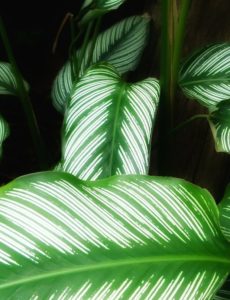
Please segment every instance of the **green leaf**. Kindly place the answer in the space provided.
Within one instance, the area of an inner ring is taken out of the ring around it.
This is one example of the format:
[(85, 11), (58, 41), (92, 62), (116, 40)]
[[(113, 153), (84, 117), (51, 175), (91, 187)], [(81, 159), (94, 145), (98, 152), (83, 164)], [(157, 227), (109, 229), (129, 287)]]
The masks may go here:
[(126, 0), (85, 0), (83, 4), (82, 9), (88, 9), (87, 13), (84, 16), (80, 22), (81, 24), (85, 24), (97, 17), (105, 14), (112, 10), (114, 10), (116, 9), (123, 4)]
[(159, 98), (159, 85), (157, 80), (150, 78), (134, 84), (126, 83), (122, 81), (119, 75), (112, 66), (105, 64), (99, 64), (89, 69), (79, 82), (75, 85), (71, 96), (71, 100), (65, 115), (63, 133), (63, 157), (61, 170), (65, 171), (85, 180), (94, 180), (117, 174), (148, 174), (151, 137), (152, 129)]
[[(12, 68), (10, 64), (6, 62), (0, 62), (0, 94), (16, 95), (16, 97), (18, 93), (17, 90), (17, 85), (16, 81)], [(28, 84), (24, 81), (25, 86), (28, 91), (29, 87)]]
[[(136, 68), (140, 60), (142, 53), (147, 41), (149, 25), (149, 21), (148, 17), (134, 16), (126, 19), (116, 24), (98, 36), (94, 49), (92, 61), (91, 60), (90, 65), (103, 61), (109, 62), (111, 64), (116, 68), (121, 75)], [(52, 97), (54, 106), (60, 111), (64, 111), (66, 101), (68, 100), (73, 82), (71, 72), (70, 62), (67, 62), (60, 71), (55, 79), (52, 91)], [(91, 43), (89, 43), (82, 61), (80, 64), (80, 72), (78, 75), (80, 78), (88, 67), (88, 58), (91, 47)], [(75, 58), (78, 59), (80, 51), (78, 51)]]
[(220, 217), (221, 230), (228, 241), (230, 241), (230, 185), (228, 185), (223, 199), (219, 205)]
[(209, 121), (210, 126), (214, 137), (217, 152), (225, 152), (230, 154), (230, 100), (225, 100), (227, 101), (223, 101), (217, 105), (217, 109), (210, 114)]
[(219, 227), (218, 210), (214, 201), (208, 192), (183, 180), (142, 176), (118, 176), (95, 182), (83, 182), (66, 173), (48, 172), (22, 177), (0, 189), (0, 212), (1, 216), (0, 231), (0, 288), (1, 300), (58, 299), (165, 299), (169, 300), (174, 299), (183, 300), (210, 299), (223, 282), (230, 268), (229, 245), (223, 237)]
[(0, 117), (0, 158), (2, 155), (2, 149), (4, 140), (9, 136), (9, 127), (7, 123), (2, 117), (1, 115)]
[(13, 95), (17, 95), (17, 89), (16, 80), (13, 74), (13, 72), (10, 64), (5, 62), (0, 62), (0, 94), (6, 94)]
[(181, 69), (179, 79), (179, 83), (185, 95), (193, 99), (197, 100), (203, 105), (208, 108), (212, 110), (216, 105), (222, 101), (230, 98), (230, 43), (223, 43), (209, 46), (197, 52), (188, 59), (184, 64)]
[(230, 298), (230, 277), (229, 277), (221, 288), (214, 297), (213, 300), (229, 300)]

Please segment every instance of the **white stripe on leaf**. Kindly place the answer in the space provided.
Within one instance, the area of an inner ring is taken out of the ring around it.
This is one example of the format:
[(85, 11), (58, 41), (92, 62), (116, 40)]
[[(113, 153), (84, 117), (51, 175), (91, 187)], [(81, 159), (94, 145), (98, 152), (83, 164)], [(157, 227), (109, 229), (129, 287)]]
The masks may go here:
[(120, 76), (112, 66), (101, 64), (91, 68), (74, 87), (70, 102), (69, 107), (66, 111), (63, 130), (63, 141), (62, 148), (63, 152), (62, 163), (62, 168), (60, 165), (58, 170), (63, 170), (85, 180), (94, 180), (116, 174), (148, 174), (151, 134), (159, 98), (159, 85), (157, 80), (150, 78), (134, 84), (129, 84), (122, 82)]
[(183, 65), (180, 71), (179, 80), (179, 84), (186, 96), (194, 99), (199, 101), (203, 105), (207, 107), (211, 110), (219, 103), (230, 98), (230, 43), (223, 43), (209, 46), (197, 52), (188, 59)]
[[(142, 53), (147, 41), (149, 21), (146, 17), (134, 16), (135, 17), (130, 17), (114, 25), (98, 36), (93, 52), (93, 57), (90, 65), (103, 61), (109, 62), (117, 69), (120, 74), (122, 74), (135, 69), (139, 63)], [(61, 112), (65, 111), (65, 107), (68, 102), (70, 93), (73, 83), (70, 62), (67, 62), (62, 68), (55, 79), (52, 90), (52, 95), (53, 103), (56, 109)], [(85, 51), (83, 59), (80, 63), (80, 72), (77, 76), (81, 77), (87, 68), (87, 61), (91, 46), (91, 42)], [(76, 55), (76, 61), (79, 56), (79, 50)]]
[(228, 245), (223, 237), (219, 227), (218, 212), (213, 199), (207, 191), (182, 180), (141, 176), (118, 176), (95, 182), (83, 182), (66, 173), (46, 172), (19, 178), (0, 190), (0, 269), (1, 273), (0, 284), (1, 299), (39, 299), (114, 299), (158, 299), (177, 300), (210, 299), (225, 279), (229, 265)]
[[(16, 79), (11, 66), (9, 63), (5, 62), (0, 62), (0, 94), (13, 95), (17, 95), (18, 93), (17, 88), (17, 84)], [(28, 91), (29, 88), (28, 84), (24, 81), (25, 86)]]
[(216, 151), (220, 152), (224, 152), (230, 154), (230, 100), (225, 100), (227, 101), (222, 101), (217, 107), (217, 109), (210, 114), (209, 118), (209, 122), (213, 135), (215, 142)]

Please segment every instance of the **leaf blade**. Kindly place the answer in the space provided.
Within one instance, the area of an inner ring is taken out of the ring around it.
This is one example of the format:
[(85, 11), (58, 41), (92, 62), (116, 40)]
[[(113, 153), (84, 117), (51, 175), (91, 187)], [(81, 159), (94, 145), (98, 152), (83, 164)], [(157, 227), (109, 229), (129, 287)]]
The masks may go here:
[[(142, 53), (147, 41), (149, 26), (149, 21), (146, 17), (134, 16), (135, 17), (130, 17), (118, 23), (99, 35), (93, 52), (93, 61), (90, 62), (91, 65), (102, 61), (110, 62), (122, 74), (135, 69), (139, 63)], [(67, 62), (62, 68), (55, 79), (52, 90), (52, 97), (54, 106), (58, 111), (63, 112), (64, 110), (65, 104), (68, 100), (71, 89), (74, 79), (72, 78), (70, 62)], [(85, 52), (82, 62), (81, 63), (80, 74), (77, 74), (78, 78), (82, 76), (88, 66), (88, 57), (91, 45), (90, 43)], [(79, 50), (76, 55), (77, 60), (79, 57)], [(132, 51), (128, 50), (132, 49)]]
[(1, 233), (0, 262), (1, 277), (0, 282), (1, 296), (3, 300), (10, 299), (58, 299), (61, 295), (63, 299), (71, 299), (71, 297), (99, 299), (149, 299), (159, 299), (163, 296), (167, 299), (209, 299), (223, 281), (229, 267), (228, 247), (221, 234), (218, 223), (218, 211), (212, 198), (206, 191), (182, 180), (142, 176), (118, 176), (95, 182), (83, 182), (66, 173), (47, 172), (23, 177), (2, 188), (0, 192)]
[(110, 176), (116, 174), (148, 174), (151, 137), (154, 120), (159, 99), (159, 85), (157, 80), (150, 78), (135, 84), (127, 84), (121, 81), (120, 77), (116, 70), (110, 65), (100, 64), (91, 68), (76, 85), (72, 94), (70, 103), (65, 115), (63, 131), (63, 155), (61, 168), (59, 169), (72, 174), (84, 180), (93, 180)]
[(222, 101), (230, 98), (230, 43), (223, 43), (221, 44), (215, 44), (207, 47), (198, 51), (188, 59), (183, 65), (180, 72), (179, 79), (179, 83), (185, 95), (193, 99), (198, 100), (203, 106), (207, 107), (212, 110), (216, 105)]
[(215, 141), (216, 151), (219, 152), (224, 152), (229, 154), (230, 152), (230, 100), (225, 100), (227, 101), (223, 101), (217, 105), (217, 109), (210, 114), (209, 118), (209, 122), (213, 135)]

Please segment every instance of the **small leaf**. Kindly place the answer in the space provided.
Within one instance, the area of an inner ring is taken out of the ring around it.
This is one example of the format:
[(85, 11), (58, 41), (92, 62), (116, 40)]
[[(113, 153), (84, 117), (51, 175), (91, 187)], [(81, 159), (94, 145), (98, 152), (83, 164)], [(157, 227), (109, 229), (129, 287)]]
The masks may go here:
[(2, 148), (4, 140), (9, 136), (9, 127), (7, 123), (2, 117), (1, 115), (0, 117), (0, 158), (2, 155)]
[(116, 174), (147, 174), (149, 166), (149, 155), (152, 129), (159, 98), (159, 85), (157, 80), (150, 78), (134, 84), (128, 84), (122, 81), (119, 75), (113, 67), (105, 64), (100, 64), (89, 69), (79, 82), (75, 85), (71, 96), (71, 100), (65, 115), (63, 134), (63, 151), (62, 170), (70, 173), (84, 180), (93, 180), (110, 176)]
[(0, 290), (1, 300), (10, 300), (93, 299), (111, 300), (128, 299), (134, 300), (150, 299), (205, 300), (211, 298), (224, 281), (230, 267), (229, 245), (223, 237), (219, 227), (218, 209), (209, 192), (182, 180), (142, 176), (118, 176), (95, 182), (83, 182), (66, 173), (48, 172), (22, 177), (0, 189), (0, 275)]
[(217, 109), (211, 113), (209, 118), (209, 122), (213, 135), (215, 142), (216, 147), (216, 151), (221, 152), (225, 152), (230, 154), (230, 100), (227, 100), (222, 102), (217, 105)]
[[(16, 97), (18, 93), (17, 88), (17, 84), (12, 68), (10, 64), (6, 62), (0, 62), (0, 94), (16, 95)], [(28, 84), (24, 81), (25, 86), (28, 91), (29, 87)]]
[(186, 96), (199, 101), (203, 105), (207, 107), (211, 110), (219, 103), (230, 98), (230, 43), (223, 43), (209, 46), (199, 51), (190, 57), (184, 64), (181, 69), (179, 79), (179, 84)]
[(80, 22), (81, 24), (85, 24), (89, 22), (95, 18), (95, 17), (106, 14), (107, 13), (112, 10), (114, 10), (116, 9), (123, 4), (126, 0), (85, 0), (83, 4), (82, 9), (89, 7), (89, 9)]
[[(93, 58), (90, 63), (91, 65), (102, 61), (108, 62), (116, 68), (121, 75), (136, 68), (140, 60), (142, 53), (147, 41), (149, 25), (149, 20), (147, 17), (135, 16), (134, 17), (130, 17), (116, 24), (98, 36), (93, 53)], [(66, 101), (68, 100), (70, 92), (73, 82), (71, 72), (70, 62), (67, 62), (60, 71), (55, 79), (52, 91), (52, 97), (54, 106), (60, 111), (64, 111)], [(87, 62), (91, 47), (91, 42), (85, 52), (81, 65), (79, 77), (84, 73), (88, 66)], [(76, 55), (76, 60), (79, 56), (79, 50)]]

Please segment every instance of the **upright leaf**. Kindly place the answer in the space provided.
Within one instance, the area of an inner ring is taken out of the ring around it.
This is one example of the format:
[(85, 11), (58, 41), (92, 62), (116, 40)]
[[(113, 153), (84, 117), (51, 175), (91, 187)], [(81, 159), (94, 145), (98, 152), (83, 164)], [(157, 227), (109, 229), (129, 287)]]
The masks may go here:
[(199, 101), (203, 105), (207, 107), (212, 110), (216, 105), (222, 101), (230, 98), (230, 43), (223, 43), (209, 46), (197, 52), (188, 59), (184, 64), (181, 69), (180, 73), (179, 84), (186, 96), (190, 97)]
[[(98, 36), (94, 49), (92, 61), (89, 64), (94, 64), (100, 61), (105, 61), (111, 63), (117, 69), (120, 74), (122, 74), (135, 69), (140, 60), (144, 48), (146, 44), (148, 34), (149, 20), (147, 17), (135, 16), (134, 17), (130, 17), (116, 24)], [(64, 111), (65, 104), (69, 96), (73, 81), (71, 73), (70, 63), (67, 62), (60, 71), (55, 79), (52, 91), (52, 97), (54, 105), (59, 111)], [(89, 43), (84, 55), (83, 59), (80, 63), (80, 71), (79, 78), (83, 74), (88, 66), (88, 58), (91, 47), (91, 43)], [(79, 50), (76, 55), (77, 60), (79, 56)]]
[(9, 128), (7, 123), (0, 115), (0, 158), (2, 154), (2, 148), (4, 140), (8, 137), (9, 133)]
[(230, 298), (230, 277), (229, 277), (221, 288), (214, 297), (213, 300), (229, 300)]
[(100, 64), (89, 69), (79, 82), (75, 85), (71, 96), (71, 100), (65, 115), (63, 134), (63, 156), (61, 169), (85, 180), (93, 180), (117, 174), (147, 174), (149, 165), (149, 154), (152, 129), (159, 97), (159, 85), (157, 80), (150, 78), (134, 84), (129, 84), (122, 81), (119, 75), (111, 65)]
[(208, 192), (182, 180), (141, 176), (118, 176), (95, 182), (83, 182), (66, 173), (47, 172), (20, 178), (0, 190), (0, 235), (0, 290), (1, 300), (60, 299), (66, 300), (73, 299), (152, 299), (203, 300), (210, 299), (222, 283), (230, 268), (229, 245), (223, 237), (219, 227), (218, 211), (214, 201)]
[(215, 142), (216, 146), (216, 150), (219, 152), (225, 152), (230, 154), (230, 100), (225, 100), (227, 101), (223, 101), (217, 105), (217, 109), (210, 114), (209, 121), (211, 127)]

